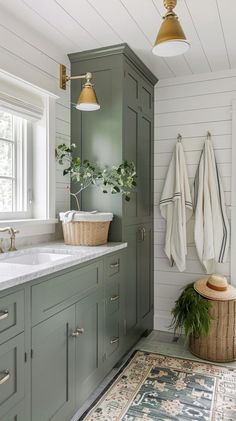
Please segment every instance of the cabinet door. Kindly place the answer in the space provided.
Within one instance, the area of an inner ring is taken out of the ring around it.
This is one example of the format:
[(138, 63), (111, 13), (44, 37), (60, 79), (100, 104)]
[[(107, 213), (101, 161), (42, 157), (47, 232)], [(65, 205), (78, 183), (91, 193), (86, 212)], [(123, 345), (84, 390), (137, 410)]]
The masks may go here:
[(138, 248), (138, 312), (139, 324), (143, 330), (152, 329), (153, 327), (153, 270), (152, 231), (152, 224), (146, 224), (139, 227)]
[(102, 352), (104, 333), (104, 303), (102, 291), (97, 291), (99, 292), (90, 295), (76, 304), (76, 328), (79, 333), (76, 339), (76, 406), (79, 407), (93, 391), (102, 378), (103, 363)]
[(152, 157), (153, 153), (152, 144), (152, 120), (147, 116), (143, 114), (140, 114), (139, 121), (138, 151), (138, 157), (137, 172), (138, 176), (137, 183), (137, 189), (138, 193), (137, 198), (137, 214), (140, 222), (145, 222), (145, 221), (149, 222), (152, 217), (153, 207), (153, 191), (152, 186), (153, 180), (153, 173)]
[(75, 393), (74, 388), (75, 382), (74, 378), (75, 366), (75, 338), (71, 336), (75, 328), (75, 306), (72, 306), (41, 323), (32, 329), (32, 421), (43, 421), (53, 420), (57, 421), (69, 419), (73, 415), (73, 411), (75, 406)]
[(152, 163), (153, 157), (153, 122), (154, 118), (153, 113), (153, 88), (137, 70), (126, 62), (125, 81), (124, 120), (124, 158), (135, 163), (137, 174), (137, 190), (131, 194), (131, 200), (128, 202), (124, 202), (124, 210), (126, 223), (132, 223), (149, 222), (152, 217), (152, 177), (153, 167)]

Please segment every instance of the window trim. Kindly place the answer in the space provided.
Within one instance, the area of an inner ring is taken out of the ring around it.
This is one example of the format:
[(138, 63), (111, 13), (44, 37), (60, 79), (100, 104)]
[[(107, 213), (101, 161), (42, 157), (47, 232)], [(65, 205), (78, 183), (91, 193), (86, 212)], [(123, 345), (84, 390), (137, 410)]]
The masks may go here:
[[(30, 236), (55, 233), (55, 223), (57, 225), (55, 195), (56, 190), (55, 171), (55, 148), (56, 128), (55, 130), (56, 117), (55, 112), (56, 102), (60, 97), (52, 92), (0, 69), (0, 75), (2, 82), (0, 96), (0, 105), (7, 108), (9, 105), (9, 110), (17, 112), (23, 109), (27, 119), (29, 118), (33, 123), (33, 129), (34, 141), (37, 145), (37, 152), (43, 162), (43, 167), (38, 175), (37, 192), (34, 193), (38, 196), (34, 200), (34, 205), (37, 199), (36, 209), (33, 219), (20, 219), (18, 214), (17, 219), (10, 219), (0, 220), (0, 227), (10, 224), (20, 231), (19, 237)], [(34, 173), (36, 171), (34, 162), (32, 165)], [(4, 86), (4, 80), (7, 84)]]
[[(0, 105), (0, 110), (8, 113), (12, 115), (12, 129), (13, 131), (11, 139), (3, 138), (0, 139), (1, 141), (10, 143), (14, 149), (13, 152), (13, 166), (15, 168), (11, 176), (0, 176), (0, 179), (6, 179), (10, 180), (14, 183), (13, 196), (16, 196), (13, 200), (13, 206), (14, 210), (5, 212), (0, 212), (0, 220), (25, 219), (29, 219), (33, 217), (32, 210), (32, 201), (30, 204), (30, 192), (32, 192), (32, 125), (30, 120), (26, 120), (24, 116), (17, 115)], [(18, 211), (17, 208), (22, 208), (23, 210)], [(24, 120), (22, 122), (18, 119)]]

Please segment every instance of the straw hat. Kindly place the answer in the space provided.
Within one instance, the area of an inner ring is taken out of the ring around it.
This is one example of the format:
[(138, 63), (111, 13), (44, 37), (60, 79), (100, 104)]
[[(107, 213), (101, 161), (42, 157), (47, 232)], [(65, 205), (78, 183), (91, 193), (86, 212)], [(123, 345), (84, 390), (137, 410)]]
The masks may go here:
[(194, 283), (194, 289), (201, 295), (209, 299), (226, 301), (229, 300), (236, 300), (236, 289), (227, 283), (227, 279), (223, 275), (219, 274), (213, 274), (207, 278), (201, 279)]

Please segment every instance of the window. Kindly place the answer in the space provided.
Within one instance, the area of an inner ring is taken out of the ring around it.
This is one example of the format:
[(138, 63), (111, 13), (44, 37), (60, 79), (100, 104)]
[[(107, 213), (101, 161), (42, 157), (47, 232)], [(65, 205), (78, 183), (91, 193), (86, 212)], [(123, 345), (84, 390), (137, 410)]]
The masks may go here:
[(31, 122), (24, 118), (0, 108), (0, 219), (27, 218), (31, 217), (32, 178), (31, 161), (32, 163), (31, 144)]

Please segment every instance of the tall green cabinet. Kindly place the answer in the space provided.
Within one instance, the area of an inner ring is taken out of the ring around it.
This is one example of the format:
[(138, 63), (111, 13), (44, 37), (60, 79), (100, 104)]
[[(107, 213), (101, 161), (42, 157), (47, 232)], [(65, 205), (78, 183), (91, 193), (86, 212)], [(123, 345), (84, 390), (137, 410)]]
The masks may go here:
[(72, 121), (71, 140), (77, 147), (76, 153), (80, 154), (83, 159), (90, 159), (108, 166), (119, 164), (123, 159), (135, 162), (137, 172), (137, 189), (132, 194), (129, 203), (119, 195), (104, 194), (97, 189), (91, 188), (82, 193), (81, 202), (83, 210), (111, 211), (115, 216), (111, 226), (109, 241), (128, 241), (128, 249), (124, 275), (125, 301), (124, 305), (125, 313), (123, 330), (125, 335), (124, 348), (128, 349), (143, 332), (150, 330), (153, 326), (153, 173), (153, 137), (154, 115), (154, 89), (157, 79), (126, 43), (105, 48), (70, 54), (72, 76), (92, 71), (96, 91), (101, 109), (95, 112), (80, 112), (74, 107), (83, 83), (79, 80), (72, 81), (71, 90), (71, 100), (72, 104), (71, 117)]

